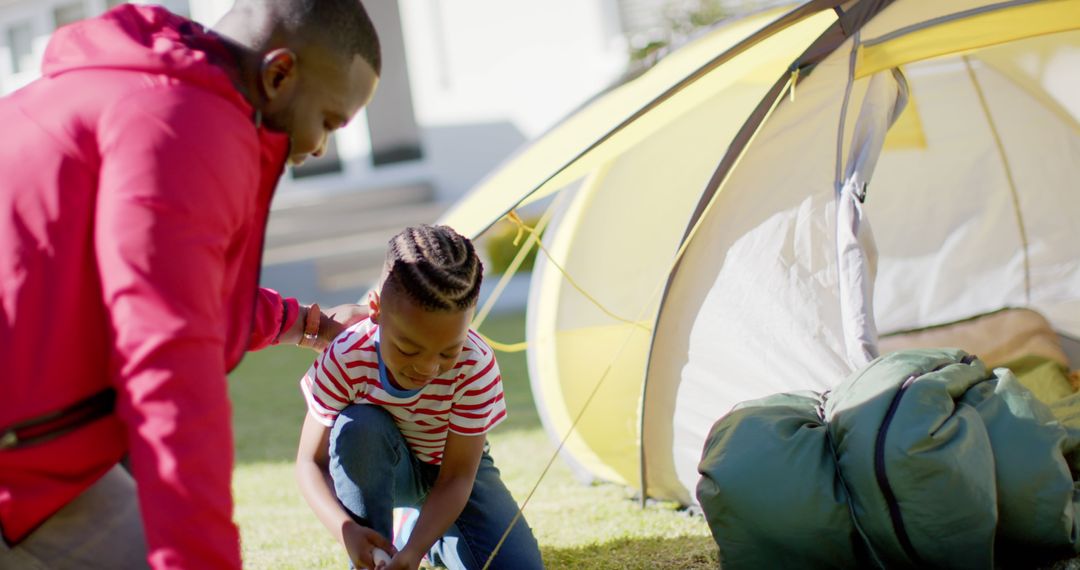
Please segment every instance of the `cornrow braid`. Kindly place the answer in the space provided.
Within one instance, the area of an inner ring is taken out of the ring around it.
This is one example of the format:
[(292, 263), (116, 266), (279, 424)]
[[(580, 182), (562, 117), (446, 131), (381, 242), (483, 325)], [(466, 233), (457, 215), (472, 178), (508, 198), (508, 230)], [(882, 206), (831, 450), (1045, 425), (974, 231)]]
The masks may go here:
[(389, 241), (386, 260), (384, 288), (388, 283), (397, 287), (425, 309), (435, 311), (465, 310), (476, 304), (482, 279), (483, 265), (476, 253), (472, 242), (448, 226), (424, 225), (408, 227)]

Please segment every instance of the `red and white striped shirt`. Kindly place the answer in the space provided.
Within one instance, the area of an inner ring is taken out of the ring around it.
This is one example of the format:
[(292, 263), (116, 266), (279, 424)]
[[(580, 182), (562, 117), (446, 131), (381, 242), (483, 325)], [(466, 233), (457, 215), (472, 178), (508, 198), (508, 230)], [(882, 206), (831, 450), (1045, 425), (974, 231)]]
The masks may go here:
[(378, 352), (378, 325), (367, 319), (348, 328), (317, 358), (300, 383), (310, 413), (323, 425), (331, 427), (340, 411), (351, 404), (372, 404), (381, 406), (391, 414), (413, 453), (424, 462), (437, 465), (441, 463), (448, 431), (463, 435), (482, 435), (505, 419), (507, 413), (500, 373), (493, 351), (474, 331), (469, 329), (466, 342), (454, 366), (419, 390), (404, 392), (389, 383)]

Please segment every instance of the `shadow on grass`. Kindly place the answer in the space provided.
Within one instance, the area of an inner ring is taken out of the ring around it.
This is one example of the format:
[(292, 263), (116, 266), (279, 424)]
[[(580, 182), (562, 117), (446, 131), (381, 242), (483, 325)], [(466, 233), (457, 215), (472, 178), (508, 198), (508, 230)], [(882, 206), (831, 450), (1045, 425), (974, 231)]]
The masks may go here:
[[(541, 548), (546, 568), (550, 570), (567, 569), (581, 570), (634, 569), (675, 568), (692, 570), (705, 569), (714, 570), (720, 567), (718, 549), (711, 537), (684, 536), (672, 538), (626, 538), (604, 543), (570, 548)], [(1073, 570), (1080, 570), (1080, 558), (1069, 558), (1050, 562), (1044, 561), (1040, 562), (1017, 552), (1015, 557), (999, 561), (994, 567), (1002, 569)]]
[[(299, 380), (315, 358), (313, 351), (292, 347), (274, 347), (248, 354), (240, 365), (230, 376), (230, 394), (233, 405), (233, 425), (235, 438), (237, 464), (268, 461), (292, 461), (295, 457), (299, 434), (306, 409), (299, 387)], [(540, 429), (540, 423), (533, 400), (528, 378), (525, 352), (508, 354), (498, 353), (498, 360), (502, 373), (509, 416), (498, 428), (501, 433), (520, 429), (527, 430)], [(512, 342), (524, 336), (524, 314), (493, 315), (481, 330), (496, 340)]]
[(683, 569), (715, 569), (719, 567), (717, 546), (710, 537), (687, 536), (670, 538), (626, 538), (604, 543), (570, 548), (541, 548), (546, 568), (550, 570), (563, 569), (585, 570), (634, 569), (674, 568)]

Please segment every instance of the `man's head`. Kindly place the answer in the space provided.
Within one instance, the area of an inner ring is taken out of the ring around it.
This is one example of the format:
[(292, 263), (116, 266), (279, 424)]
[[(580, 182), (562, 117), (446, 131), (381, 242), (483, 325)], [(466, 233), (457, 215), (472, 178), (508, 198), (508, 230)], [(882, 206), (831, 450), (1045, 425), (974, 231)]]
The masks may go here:
[(369, 298), (371, 317), (380, 327), (380, 353), (398, 385), (406, 389), (417, 389), (453, 367), (467, 339), (468, 329), (478, 298), (483, 268), (471, 241), (446, 226), (423, 225), (408, 228), (390, 240), (380, 290)]
[(309, 155), (321, 155), (331, 133), (348, 122), (373, 96), (381, 70), (381, 54), (377, 33), (360, 0), (236, 0), (234, 6), (214, 29), (235, 40), (256, 54), (260, 61), (249, 64), (248, 97), (259, 111), (266, 127), (289, 134), (291, 145), (289, 160), (294, 164), (300, 163)]

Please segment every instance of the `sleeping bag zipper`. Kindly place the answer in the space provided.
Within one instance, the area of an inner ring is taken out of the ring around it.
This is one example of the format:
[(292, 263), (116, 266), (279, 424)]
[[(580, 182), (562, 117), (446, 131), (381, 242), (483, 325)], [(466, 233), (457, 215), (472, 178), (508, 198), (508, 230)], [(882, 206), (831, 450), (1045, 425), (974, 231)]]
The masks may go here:
[(874, 455), (874, 465), (875, 477), (887, 505), (895, 533), (904, 551), (915, 565), (922, 566), (922, 562), (912, 543), (904, 525), (900, 510), (899, 504), (889, 482), (885, 466), (885, 444), (887, 433), (903, 396), (911, 385), (921, 376), (938, 371), (950, 365), (958, 363), (968, 365), (975, 361), (976, 357), (972, 355), (967, 355), (958, 362), (951, 362), (937, 367), (930, 371), (912, 375), (903, 382), (892, 400), (880, 427), (876, 439)]

